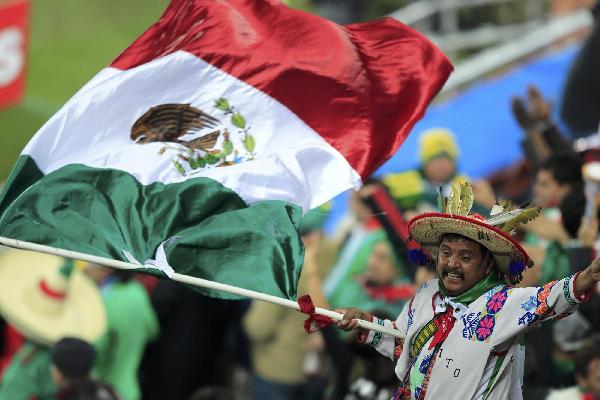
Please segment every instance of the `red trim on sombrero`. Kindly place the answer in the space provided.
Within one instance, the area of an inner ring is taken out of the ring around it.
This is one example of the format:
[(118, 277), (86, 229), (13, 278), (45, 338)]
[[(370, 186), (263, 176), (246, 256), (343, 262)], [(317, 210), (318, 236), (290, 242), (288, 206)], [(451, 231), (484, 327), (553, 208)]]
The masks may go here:
[(43, 293), (49, 297), (56, 299), (61, 300), (65, 298), (65, 292), (60, 292), (56, 291), (50, 287), (48, 285), (44, 279), (40, 280), (39, 287)]
[[(413, 218), (409, 221), (408, 226), (409, 232), (412, 232), (412, 225), (416, 222), (422, 219), (434, 217), (439, 218), (460, 220), (474, 224), (486, 229), (490, 230), (508, 240), (525, 258), (526, 265), (530, 258), (526, 252), (510, 235), (503, 231), (478, 219), (458, 215), (439, 213), (435, 212), (433, 213), (427, 213), (417, 216)], [(459, 234), (461, 232), (455, 232)]]

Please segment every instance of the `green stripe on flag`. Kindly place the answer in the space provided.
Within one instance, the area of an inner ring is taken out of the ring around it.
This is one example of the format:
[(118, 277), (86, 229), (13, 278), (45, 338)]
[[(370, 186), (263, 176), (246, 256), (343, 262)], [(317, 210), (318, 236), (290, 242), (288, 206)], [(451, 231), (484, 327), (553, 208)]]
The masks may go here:
[[(301, 218), (301, 207), (282, 201), (268, 200), (248, 206), (236, 193), (211, 179), (200, 177), (173, 184), (154, 183), (142, 186), (132, 175), (120, 170), (91, 168), (80, 164), (71, 164), (43, 176), (31, 157), (21, 156), (6, 185), (0, 201), (0, 235), (55, 247), (126, 261), (123, 251), (127, 251), (140, 262), (154, 258), (157, 247), (167, 239), (177, 236), (176, 243), (165, 249), (170, 264), (176, 272), (249, 289), (289, 299), (297, 299), (296, 289), (303, 258), (303, 247), (296, 230)], [(237, 298), (233, 295), (197, 288), (202, 292), (218, 298)], [(156, 273), (156, 270), (141, 269), (145, 272)]]

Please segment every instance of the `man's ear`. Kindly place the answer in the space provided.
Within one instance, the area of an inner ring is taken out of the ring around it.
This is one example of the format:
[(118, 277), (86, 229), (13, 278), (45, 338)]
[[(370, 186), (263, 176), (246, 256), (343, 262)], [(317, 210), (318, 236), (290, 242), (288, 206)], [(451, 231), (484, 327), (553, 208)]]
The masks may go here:
[(486, 255), (486, 260), (484, 260), (485, 264), (485, 275), (489, 274), (494, 267), (495, 265), (495, 260), (490, 251)]

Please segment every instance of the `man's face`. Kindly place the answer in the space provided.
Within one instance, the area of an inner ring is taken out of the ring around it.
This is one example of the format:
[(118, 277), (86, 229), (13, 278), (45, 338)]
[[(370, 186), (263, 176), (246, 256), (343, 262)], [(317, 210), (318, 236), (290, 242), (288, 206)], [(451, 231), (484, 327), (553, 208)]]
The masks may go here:
[(394, 256), (392, 253), (392, 248), (384, 242), (380, 242), (375, 245), (371, 254), (368, 258), (366, 272), (365, 274), (368, 282), (378, 285), (383, 285), (392, 284), (398, 273), (394, 263)]
[(577, 381), (578, 385), (586, 391), (592, 394), (598, 398), (600, 398), (600, 359), (593, 359), (588, 365), (587, 373), (588, 372), (586, 377), (577, 376)]
[(441, 280), (449, 295), (456, 296), (465, 292), (486, 276), (492, 268), (491, 257), (487, 256), (485, 261), (479, 243), (466, 238), (450, 240), (443, 239), (440, 245), (438, 257), (437, 270), (439, 279)]
[(424, 165), (423, 170), (424, 175), (429, 182), (433, 184), (443, 184), (447, 182), (451, 179), (454, 174), (455, 170), (455, 162), (448, 157), (444, 156), (440, 156), (434, 158), (430, 160)]
[(547, 170), (539, 170), (537, 174), (533, 189), (534, 197), (534, 203), (539, 206), (544, 207), (554, 207), (558, 206), (569, 190), (570, 185), (566, 184), (559, 184), (554, 178), (551, 172)]

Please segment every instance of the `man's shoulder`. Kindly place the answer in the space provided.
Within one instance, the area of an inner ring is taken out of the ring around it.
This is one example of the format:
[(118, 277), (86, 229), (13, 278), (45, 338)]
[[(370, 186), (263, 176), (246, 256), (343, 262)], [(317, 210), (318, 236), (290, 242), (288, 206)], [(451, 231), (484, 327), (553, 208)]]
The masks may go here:
[(438, 278), (434, 278), (422, 284), (417, 290), (414, 297), (415, 300), (430, 299), (432, 295), (439, 291), (439, 282)]

